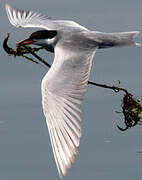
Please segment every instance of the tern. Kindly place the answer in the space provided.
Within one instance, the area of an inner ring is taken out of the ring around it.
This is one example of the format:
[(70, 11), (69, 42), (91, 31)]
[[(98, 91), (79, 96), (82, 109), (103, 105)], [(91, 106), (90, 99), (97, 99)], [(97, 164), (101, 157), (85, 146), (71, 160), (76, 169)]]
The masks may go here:
[(121, 46), (139, 46), (140, 44), (134, 42), (133, 39), (140, 31), (135, 31), (115, 33), (107, 33), (95, 31), (91, 31), (75, 22), (66, 20), (55, 20), (46, 15), (31, 11), (21, 10), (16, 8), (12, 8), (10, 5), (6, 4), (6, 11), (10, 22), (14, 27), (33, 28), (40, 28), (41, 30), (34, 32), (26, 39), (18, 43), (18, 46), (29, 44), (37, 45), (45, 48), (49, 51), (55, 53), (55, 57), (52, 65), (50, 69), (44, 77), (41, 84), (42, 99), (43, 111), (45, 115), (50, 137), (52, 147), (55, 160), (60, 177), (64, 177), (71, 167), (79, 148), (81, 134), (82, 104), (87, 87), (93, 58), (97, 49)]

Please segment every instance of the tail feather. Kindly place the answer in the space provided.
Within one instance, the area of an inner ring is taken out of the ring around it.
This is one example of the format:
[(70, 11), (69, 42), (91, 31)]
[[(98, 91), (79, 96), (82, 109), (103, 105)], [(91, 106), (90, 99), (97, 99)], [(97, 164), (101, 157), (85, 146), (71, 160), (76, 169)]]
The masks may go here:
[(129, 32), (112, 33), (106, 33), (96, 32), (96, 35), (95, 40), (96, 38), (99, 45), (99, 48), (107, 48), (115, 46), (138, 46), (142, 45), (133, 41), (135, 40), (133, 40), (139, 33), (139, 31), (131, 31)]

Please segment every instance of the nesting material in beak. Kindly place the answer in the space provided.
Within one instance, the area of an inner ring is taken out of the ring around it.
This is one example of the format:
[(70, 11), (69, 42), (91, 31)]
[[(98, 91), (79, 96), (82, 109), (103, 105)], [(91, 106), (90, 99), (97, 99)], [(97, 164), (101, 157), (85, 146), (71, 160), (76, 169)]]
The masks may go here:
[(31, 44), (35, 41), (30, 39), (31, 38), (26, 38), (28, 39), (23, 40), (18, 43), (17, 44), (18, 47), (22, 45), (23, 45)]

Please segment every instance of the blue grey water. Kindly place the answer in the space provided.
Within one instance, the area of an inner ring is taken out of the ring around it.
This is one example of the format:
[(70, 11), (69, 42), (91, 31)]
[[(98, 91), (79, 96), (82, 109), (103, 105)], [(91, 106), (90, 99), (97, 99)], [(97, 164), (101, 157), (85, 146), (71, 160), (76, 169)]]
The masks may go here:
[[(1, 45), (0, 52), (0, 180), (54, 180), (59, 178), (53, 156), (46, 124), (42, 111), (40, 87), (41, 80), (47, 71), (47, 68), (32, 63), (19, 57), (16, 58), (8, 56), (4, 51)], [(119, 111), (120, 107), (122, 94), (115, 94), (111, 91), (89, 86), (85, 98), (83, 106), (82, 137), (78, 155), (72, 168), (64, 179), (69, 180), (75, 179), (80, 180), (92, 179), (99, 180), (142, 180), (142, 154), (135, 152), (142, 151), (142, 127), (135, 127), (123, 133), (116, 128), (117, 124), (123, 125), (120, 114), (116, 114), (115, 111)], [(5, 2), (9, 3), (13, 6), (24, 9), (30, 9), (47, 14), (56, 19), (71, 19), (93, 30), (109, 32), (116, 32), (134, 30), (142, 31), (142, 1), (138, 0), (121, 0), (117, 1), (111, 0), (74, 0), (70, 1), (64, 0), (42, 0), (38, 1), (32, 0), (4, 0), (0, 2), (0, 40), (1, 44), (6, 32), (11, 32), (9, 44), (14, 47), (16, 42), (25, 38), (36, 29), (17, 29), (10, 24), (5, 12)], [(91, 79), (101, 83), (116, 84), (120, 79), (122, 87), (127, 87), (129, 91), (142, 98), (142, 47), (137, 48), (115, 48), (97, 51), (91, 73)], [(43, 52), (40, 54), (52, 64), (53, 54)], [(137, 37), (137, 41), (141, 43), (142, 36)]]

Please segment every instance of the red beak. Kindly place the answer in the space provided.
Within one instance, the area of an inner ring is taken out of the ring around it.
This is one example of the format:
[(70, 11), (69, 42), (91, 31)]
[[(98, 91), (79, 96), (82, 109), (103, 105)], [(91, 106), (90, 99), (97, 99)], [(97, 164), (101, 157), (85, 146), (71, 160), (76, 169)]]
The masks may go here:
[(34, 40), (29, 39), (31, 38), (26, 38), (28, 39), (23, 40), (18, 43), (17, 42), (17, 46), (25, 45), (30, 44), (34, 42)]

